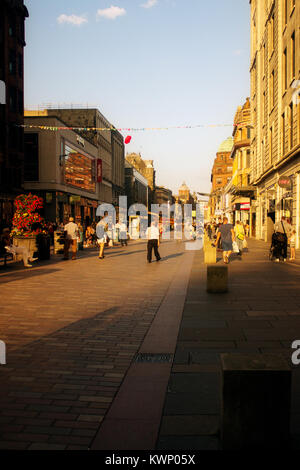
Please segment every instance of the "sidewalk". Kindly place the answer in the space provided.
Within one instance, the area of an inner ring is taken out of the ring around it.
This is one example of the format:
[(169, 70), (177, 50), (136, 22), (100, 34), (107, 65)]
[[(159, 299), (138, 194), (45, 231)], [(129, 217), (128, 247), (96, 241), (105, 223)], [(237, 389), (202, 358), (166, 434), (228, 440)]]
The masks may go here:
[(249, 240), (249, 252), (244, 254), (241, 262), (235, 256), (229, 266), (229, 292), (225, 294), (206, 294), (206, 275), (202, 252), (197, 252), (194, 260), (173, 364), (164, 406), (163, 416), (156, 448), (160, 449), (187, 450), (199, 450), (220, 449), (220, 381), (221, 375), (220, 354), (225, 352), (244, 353), (273, 353), (284, 357), (292, 367), (292, 407), (291, 430), (295, 449), (300, 443), (300, 367), (292, 366), (291, 361), (292, 350), (291, 345), (292, 341), (300, 338), (300, 273), (299, 252), (297, 262), (275, 263), (268, 260), (269, 245), (261, 241)]
[[(29, 270), (11, 267), (0, 273), (1, 294), (0, 339), (7, 342), (7, 365), (0, 368), (0, 449), (35, 449), (174, 450), (220, 449), (220, 354), (224, 352), (268, 352), (284, 356), (290, 362), (292, 341), (300, 338), (300, 275), (299, 262), (273, 263), (268, 260), (269, 247), (263, 242), (249, 240), (249, 250), (240, 262), (235, 256), (229, 266), (229, 293), (219, 295), (206, 293), (206, 267), (203, 263), (203, 252), (185, 250), (185, 243), (163, 242), (160, 247), (162, 262), (147, 264), (145, 243), (138, 242), (125, 248), (117, 247), (107, 250), (105, 260), (98, 260), (95, 252), (85, 253), (76, 261), (61, 262), (57, 259), (38, 264)], [(300, 443), (300, 366), (293, 368), (292, 430), (295, 446)]]

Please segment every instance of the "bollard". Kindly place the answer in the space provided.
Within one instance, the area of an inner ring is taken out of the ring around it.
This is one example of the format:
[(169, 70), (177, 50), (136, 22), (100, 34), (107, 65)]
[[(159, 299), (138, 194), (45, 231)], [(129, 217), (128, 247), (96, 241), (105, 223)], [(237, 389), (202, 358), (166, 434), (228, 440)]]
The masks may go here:
[(216, 254), (217, 252), (216, 247), (214, 247), (213, 248), (212, 243), (209, 238), (205, 237), (204, 242), (204, 263), (207, 264), (212, 264), (216, 263)]
[(228, 291), (228, 266), (210, 265), (207, 268), (207, 292), (212, 293), (224, 293)]
[(229, 354), (221, 354), (222, 374), (222, 392), (221, 400), (222, 404), (221, 415), (221, 434), (223, 450), (260, 449), (275, 449), (287, 447), (289, 443), (290, 409), (291, 393), (291, 369), (285, 360), (277, 355), (251, 354), (247, 355)]

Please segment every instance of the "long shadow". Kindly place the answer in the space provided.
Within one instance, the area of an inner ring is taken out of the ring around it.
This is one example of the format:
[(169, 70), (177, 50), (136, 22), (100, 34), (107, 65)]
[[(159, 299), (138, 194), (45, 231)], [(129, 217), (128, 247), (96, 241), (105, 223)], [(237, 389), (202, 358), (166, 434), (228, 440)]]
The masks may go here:
[[(4, 276), (0, 276), (0, 285), (3, 284), (21, 279), (22, 280), (27, 279), (33, 277), (40, 276), (60, 271), (57, 269), (36, 269), (32, 268), (28, 269), (21, 268), (18, 270), (13, 270), (15, 271), (8, 273), (7, 271)], [(35, 267), (38, 268), (38, 266)]]
[(176, 253), (178, 254), (173, 254), (162, 257), (161, 260), (162, 261), (169, 259), (178, 257), (183, 255), (183, 253)]

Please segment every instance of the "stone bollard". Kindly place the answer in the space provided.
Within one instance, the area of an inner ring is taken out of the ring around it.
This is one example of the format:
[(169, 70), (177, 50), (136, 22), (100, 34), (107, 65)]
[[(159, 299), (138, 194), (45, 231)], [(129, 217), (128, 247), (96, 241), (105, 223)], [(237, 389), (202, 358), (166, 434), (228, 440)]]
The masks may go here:
[(216, 262), (216, 254), (217, 252), (216, 247), (213, 247), (212, 244), (211, 240), (209, 238), (205, 237), (204, 242), (204, 263), (207, 264), (215, 264)]
[(222, 372), (222, 379), (221, 400), (222, 404), (221, 415), (221, 434), (223, 450), (258, 449), (280, 449), (288, 446), (289, 441), (291, 387), (291, 370), (287, 362), (277, 355), (252, 354), (246, 355), (232, 354), (221, 354)]
[(214, 293), (224, 293), (228, 291), (228, 266), (210, 265), (207, 268), (207, 292)]

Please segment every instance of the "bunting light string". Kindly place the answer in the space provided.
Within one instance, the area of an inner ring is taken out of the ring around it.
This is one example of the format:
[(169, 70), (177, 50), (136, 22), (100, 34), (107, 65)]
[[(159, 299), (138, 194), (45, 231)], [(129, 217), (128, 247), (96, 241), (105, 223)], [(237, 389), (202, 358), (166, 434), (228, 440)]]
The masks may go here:
[(88, 131), (86, 132), (95, 131), (108, 131), (131, 132), (154, 131), (159, 131), (177, 129), (191, 129), (212, 127), (238, 127), (241, 123), (235, 124), (204, 124), (184, 126), (153, 127), (129, 128), (123, 128), (107, 127), (103, 128), (97, 127), (84, 127), (62, 126), (57, 127), (55, 126), (31, 125), (27, 124), (19, 125), (15, 125), (18, 127), (22, 127), (28, 129), (37, 129), (49, 131), (74, 130), (72, 131)]

